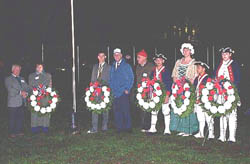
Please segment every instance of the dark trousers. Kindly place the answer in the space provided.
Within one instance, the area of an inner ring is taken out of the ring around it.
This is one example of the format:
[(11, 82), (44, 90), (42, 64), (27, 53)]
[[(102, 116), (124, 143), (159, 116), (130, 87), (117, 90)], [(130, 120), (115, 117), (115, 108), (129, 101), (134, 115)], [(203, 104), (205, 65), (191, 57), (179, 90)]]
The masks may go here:
[(32, 127), (31, 130), (32, 133), (38, 133), (42, 131), (42, 132), (46, 133), (50, 130), (49, 129), (48, 127), (39, 126), (37, 127)]
[(24, 115), (24, 107), (22, 106), (20, 107), (9, 107), (9, 133), (12, 134), (18, 134), (22, 133), (23, 129)]
[(151, 112), (146, 112), (140, 109), (137, 110), (140, 110), (141, 124), (141, 128), (146, 130), (150, 129), (151, 123)]
[(129, 96), (125, 94), (124, 93), (121, 97), (117, 98), (114, 99), (113, 109), (114, 113), (115, 121), (115, 125), (117, 129), (117, 131), (130, 130), (131, 128), (131, 118), (130, 111)]

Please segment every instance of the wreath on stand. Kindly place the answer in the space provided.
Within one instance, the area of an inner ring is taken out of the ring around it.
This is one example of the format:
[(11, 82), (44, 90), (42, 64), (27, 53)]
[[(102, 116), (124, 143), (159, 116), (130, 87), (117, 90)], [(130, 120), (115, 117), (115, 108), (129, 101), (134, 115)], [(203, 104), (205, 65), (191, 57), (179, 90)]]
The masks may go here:
[(170, 98), (171, 102), (171, 106), (173, 110), (173, 113), (178, 115), (182, 118), (189, 116), (194, 110), (194, 106), (196, 99), (195, 93), (195, 89), (191, 82), (188, 80), (184, 78), (180, 80), (177, 80), (172, 86), (172, 94)]
[(88, 110), (93, 112), (97, 114), (100, 114), (111, 109), (113, 100), (113, 98), (110, 87), (103, 81), (97, 81), (93, 83), (91, 82), (88, 89), (87, 87), (85, 91), (85, 99), (86, 105)]
[(200, 88), (201, 92), (200, 94), (201, 106), (204, 110), (206, 112), (213, 117), (220, 117), (232, 113), (233, 110), (237, 108), (237, 106), (240, 106), (240, 98), (237, 89), (233, 83), (229, 80), (225, 79), (224, 76), (220, 76), (218, 80), (213, 80), (210, 78), (207, 79), (206, 85), (201, 85)]

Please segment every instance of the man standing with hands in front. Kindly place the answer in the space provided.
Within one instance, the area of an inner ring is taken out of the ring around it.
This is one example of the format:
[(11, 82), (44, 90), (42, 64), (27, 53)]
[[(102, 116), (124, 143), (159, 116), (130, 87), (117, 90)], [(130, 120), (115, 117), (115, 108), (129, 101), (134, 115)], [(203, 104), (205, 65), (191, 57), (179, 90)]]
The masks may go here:
[(28, 92), (29, 88), (23, 77), (20, 77), (21, 66), (16, 64), (15, 64), (13, 65), (12, 66), (12, 74), (5, 79), (5, 85), (7, 89), (8, 93), (8, 100), (9, 118), (9, 128), (10, 138), (14, 138), (17, 136), (24, 136), (23, 132), (24, 112), (24, 108), (26, 99), (28, 95)]
[(129, 100), (129, 94), (132, 87), (133, 86), (134, 78), (133, 72), (131, 66), (123, 59), (121, 49), (117, 48), (114, 51), (114, 57), (115, 61), (112, 65), (111, 67), (110, 78), (110, 85), (112, 92), (114, 96), (113, 108), (115, 121), (116, 128), (118, 133), (123, 132), (132, 132), (131, 121), (130, 109)]
[[(109, 84), (110, 74), (110, 65), (105, 62), (106, 56), (104, 52), (99, 52), (98, 55), (98, 64), (95, 64), (93, 68), (91, 78), (91, 82), (93, 83), (97, 81), (103, 81), (108, 84)], [(96, 133), (98, 132), (98, 114), (92, 112), (92, 128), (86, 132), (89, 134)], [(103, 132), (108, 130), (108, 119), (109, 113), (110, 112), (106, 111), (102, 113), (103, 118), (102, 123), (102, 130)]]

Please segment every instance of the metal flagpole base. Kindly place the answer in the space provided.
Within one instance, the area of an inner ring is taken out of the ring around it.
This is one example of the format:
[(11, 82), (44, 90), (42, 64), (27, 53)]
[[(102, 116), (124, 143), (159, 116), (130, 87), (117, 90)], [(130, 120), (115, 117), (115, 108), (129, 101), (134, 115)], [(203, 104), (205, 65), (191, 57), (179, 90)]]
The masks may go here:
[(73, 130), (72, 135), (76, 135), (81, 133), (77, 130), (75, 131), (74, 132)]
[(71, 126), (72, 130), (72, 134), (74, 135), (79, 134), (79, 132), (76, 125), (75, 121), (76, 119), (75, 120), (76, 117), (75, 116), (76, 112), (73, 112), (71, 116), (72, 116), (72, 128)]

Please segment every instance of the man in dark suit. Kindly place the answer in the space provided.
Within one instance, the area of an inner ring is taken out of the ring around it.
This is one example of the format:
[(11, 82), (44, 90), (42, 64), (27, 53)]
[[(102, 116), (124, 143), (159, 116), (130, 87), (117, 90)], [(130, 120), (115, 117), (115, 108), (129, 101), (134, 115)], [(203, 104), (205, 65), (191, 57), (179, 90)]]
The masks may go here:
[(26, 101), (26, 97), (28, 96), (28, 92), (29, 88), (23, 77), (20, 77), (21, 66), (16, 64), (15, 64), (13, 65), (12, 66), (12, 74), (5, 79), (5, 85), (7, 89), (8, 93), (8, 99), (7, 103), (9, 111), (9, 127), (10, 137), (13, 138), (17, 136), (21, 136), (24, 135), (22, 131), (23, 130), (24, 112), (24, 108)]
[[(105, 53), (101, 52), (99, 53), (98, 54), (98, 64), (95, 64), (93, 67), (91, 79), (91, 82), (102, 81), (103, 81), (108, 84), (109, 84), (110, 76), (110, 67), (105, 61), (106, 57)], [(96, 133), (98, 130), (98, 114), (92, 112), (92, 129), (91, 129), (86, 133)], [(108, 129), (107, 124), (108, 124), (108, 120), (109, 112), (107, 111), (102, 113), (103, 117), (102, 124), (102, 131), (106, 131)]]

